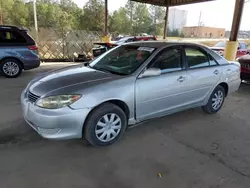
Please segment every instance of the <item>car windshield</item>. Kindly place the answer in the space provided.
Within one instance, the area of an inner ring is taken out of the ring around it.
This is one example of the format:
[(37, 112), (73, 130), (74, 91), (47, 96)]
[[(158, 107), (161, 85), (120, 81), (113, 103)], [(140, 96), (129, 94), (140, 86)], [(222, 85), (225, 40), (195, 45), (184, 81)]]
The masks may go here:
[(88, 65), (92, 68), (106, 72), (109, 72), (115, 74), (124, 75), (128, 75), (133, 73), (148, 57), (152, 54), (155, 49), (155, 48), (146, 47), (142, 47), (133, 45), (123, 45), (110, 50), (93, 61)]
[(214, 46), (217, 47), (225, 47), (225, 42), (219, 42)]

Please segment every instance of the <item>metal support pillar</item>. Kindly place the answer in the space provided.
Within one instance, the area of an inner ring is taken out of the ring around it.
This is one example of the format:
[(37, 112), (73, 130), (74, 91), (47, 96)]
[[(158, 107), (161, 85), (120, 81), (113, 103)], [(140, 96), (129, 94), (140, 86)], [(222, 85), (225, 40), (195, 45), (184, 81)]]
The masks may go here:
[(108, 34), (108, 0), (105, 0), (105, 28), (104, 33), (105, 31), (105, 36), (109, 35)]
[(164, 34), (163, 39), (166, 39), (167, 35), (168, 25), (168, 18), (169, 6), (166, 6), (165, 20), (164, 30)]
[(35, 29), (36, 35), (36, 42), (37, 44), (39, 39), (38, 38), (38, 30), (37, 17), (36, 2), (36, 0), (33, 0), (33, 6), (34, 20)]
[(101, 41), (105, 43), (109, 43), (110, 42), (110, 38), (108, 34), (108, 0), (105, 0), (105, 14), (104, 16), (105, 20), (104, 29), (104, 33), (102, 37), (101, 35)]
[(235, 0), (234, 16), (233, 19), (230, 35), (229, 41), (226, 44), (225, 52), (224, 57), (228, 60), (232, 61), (235, 60), (238, 47), (238, 45), (237, 38), (240, 27), (241, 20), (244, 6), (244, 0)]

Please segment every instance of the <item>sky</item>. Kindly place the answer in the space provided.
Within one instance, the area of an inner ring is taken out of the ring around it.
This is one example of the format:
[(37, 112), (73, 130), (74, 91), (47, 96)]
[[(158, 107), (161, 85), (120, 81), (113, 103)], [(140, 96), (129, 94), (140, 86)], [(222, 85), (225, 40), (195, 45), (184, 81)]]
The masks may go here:
[[(215, 0), (217, 1), (213, 1), (204, 3), (200, 3), (189, 5), (178, 6), (174, 7), (177, 8), (181, 10), (187, 10), (188, 12), (187, 22), (187, 26), (193, 26), (197, 25), (199, 21), (199, 16), (201, 12), (201, 20), (204, 24), (206, 26), (225, 28), (226, 30), (230, 30), (231, 28), (232, 21), (233, 17), (235, 0)], [(250, 30), (250, 2), (245, 4), (240, 30)], [(108, 0), (108, 7), (109, 11), (113, 11), (118, 9), (126, 4), (127, 0)], [(77, 3), (79, 7), (83, 7), (83, 5), (89, 0), (72, 0), (76, 3)]]

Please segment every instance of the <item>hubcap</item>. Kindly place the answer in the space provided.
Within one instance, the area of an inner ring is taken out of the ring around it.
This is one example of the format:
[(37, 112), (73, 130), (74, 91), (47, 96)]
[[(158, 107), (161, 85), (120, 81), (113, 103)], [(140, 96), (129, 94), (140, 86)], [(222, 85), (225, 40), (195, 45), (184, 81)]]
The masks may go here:
[(6, 75), (10, 76), (14, 76), (18, 74), (19, 70), (19, 66), (14, 62), (8, 62), (4, 64), (3, 67), (3, 71)]
[(121, 129), (121, 120), (119, 116), (113, 113), (111, 113), (103, 116), (98, 122), (96, 126), (95, 131), (96, 136), (100, 141), (104, 142), (108, 142), (116, 138), (119, 133)]
[(218, 110), (221, 106), (223, 102), (224, 96), (223, 97), (223, 92), (221, 91), (217, 91), (214, 95), (212, 99), (212, 107), (214, 110)]

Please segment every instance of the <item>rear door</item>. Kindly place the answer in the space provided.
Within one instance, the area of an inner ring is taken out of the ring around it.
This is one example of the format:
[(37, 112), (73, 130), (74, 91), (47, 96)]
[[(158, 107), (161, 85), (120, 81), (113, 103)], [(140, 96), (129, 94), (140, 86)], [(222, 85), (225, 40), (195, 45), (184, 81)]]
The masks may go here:
[(187, 83), (186, 87), (188, 92), (188, 96), (190, 103), (194, 104), (198, 104), (204, 101), (207, 96), (218, 82), (220, 78), (221, 74), (221, 68), (215, 60), (201, 48), (194, 46), (185, 46), (186, 63), (187, 67)]

